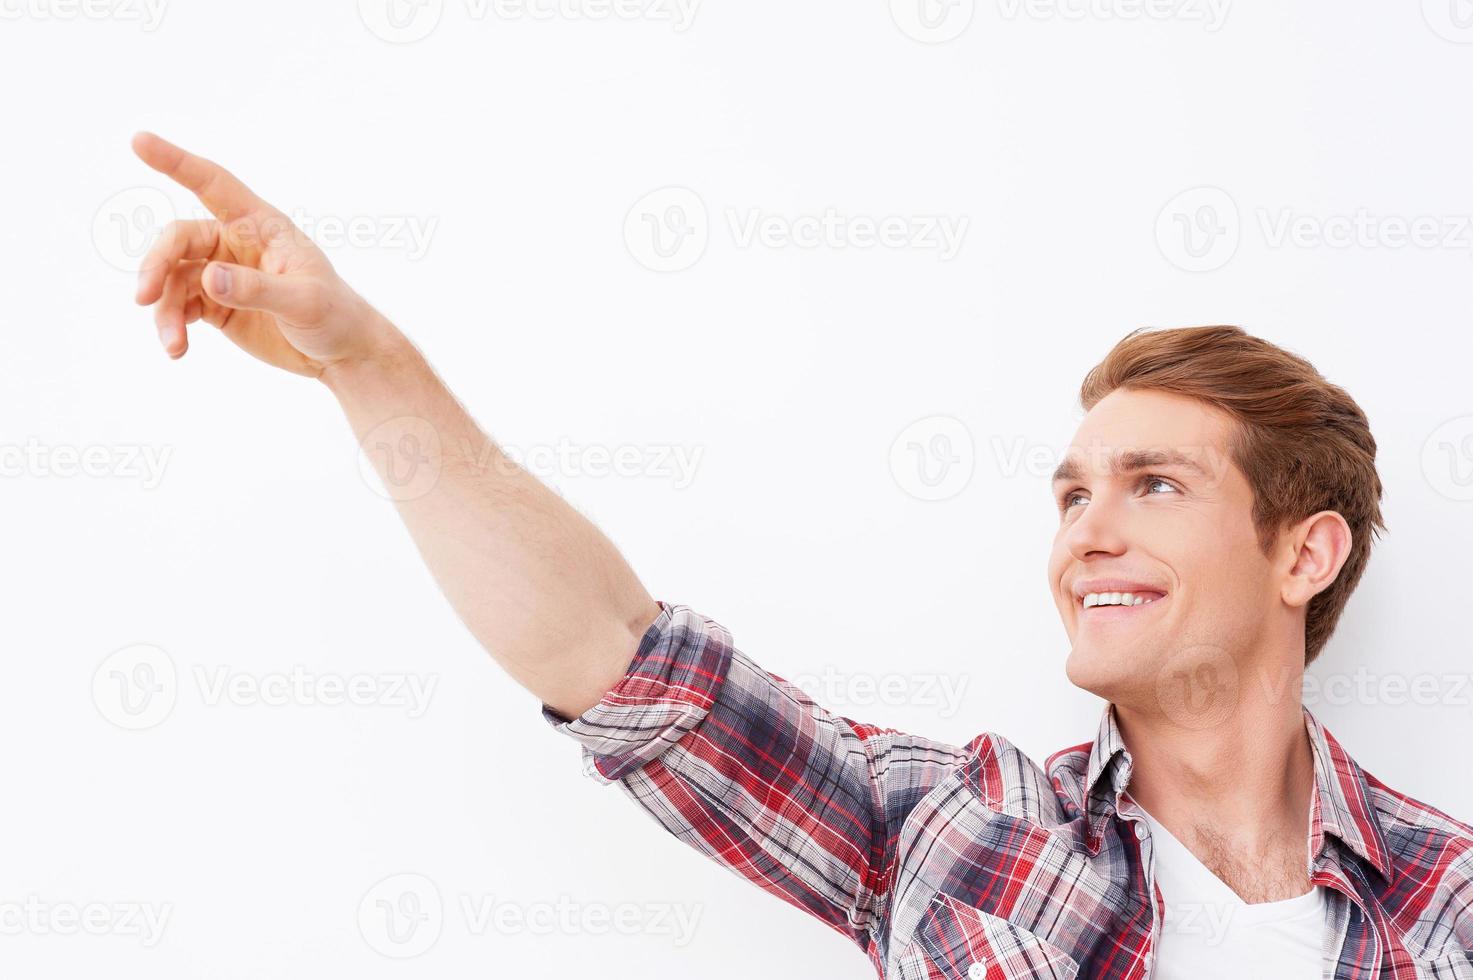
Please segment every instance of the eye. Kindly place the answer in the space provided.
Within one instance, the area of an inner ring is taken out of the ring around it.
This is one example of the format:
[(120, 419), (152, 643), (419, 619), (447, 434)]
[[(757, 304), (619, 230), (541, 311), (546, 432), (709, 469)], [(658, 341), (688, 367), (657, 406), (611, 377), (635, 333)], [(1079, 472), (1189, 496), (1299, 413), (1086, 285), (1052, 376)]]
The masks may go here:
[[(1141, 480), (1139, 484), (1148, 495), (1160, 495), (1164, 493), (1180, 493), (1179, 489), (1171, 480), (1153, 475), (1146, 475)], [(1089, 499), (1087, 492), (1079, 489), (1073, 489), (1059, 496), (1059, 508), (1062, 513), (1066, 513), (1080, 501), (1087, 503)], [(1155, 489), (1158, 487), (1165, 488), (1164, 491)]]
[(1148, 493), (1152, 492), (1150, 488), (1160, 485), (1168, 488), (1168, 492), (1173, 493), (1179, 492), (1172, 482), (1160, 477), (1147, 475), (1142, 481), (1142, 485), (1147, 488)]

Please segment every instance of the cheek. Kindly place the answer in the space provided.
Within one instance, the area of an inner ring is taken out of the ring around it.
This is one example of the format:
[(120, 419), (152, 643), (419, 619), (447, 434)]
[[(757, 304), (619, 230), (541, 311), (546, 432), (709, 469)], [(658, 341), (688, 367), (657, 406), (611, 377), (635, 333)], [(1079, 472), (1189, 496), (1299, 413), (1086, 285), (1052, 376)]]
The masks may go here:
[(1262, 605), (1264, 591), (1268, 584), (1266, 560), (1258, 548), (1256, 539), (1246, 539), (1239, 534), (1216, 530), (1205, 534), (1198, 547), (1186, 556), (1181, 572), (1184, 580), (1192, 583), (1198, 602), (1205, 602), (1224, 610), (1239, 609), (1256, 612)]
[(1051, 591), (1057, 592), (1059, 581), (1067, 565), (1068, 553), (1063, 546), (1062, 535), (1057, 533), (1047, 562), (1047, 573), (1048, 581)]
[(1257, 535), (1249, 521), (1216, 523), (1212, 528), (1212, 546), (1224, 565), (1229, 565), (1240, 572), (1248, 571), (1260, 576), (1267, 560), (1260, 547)]

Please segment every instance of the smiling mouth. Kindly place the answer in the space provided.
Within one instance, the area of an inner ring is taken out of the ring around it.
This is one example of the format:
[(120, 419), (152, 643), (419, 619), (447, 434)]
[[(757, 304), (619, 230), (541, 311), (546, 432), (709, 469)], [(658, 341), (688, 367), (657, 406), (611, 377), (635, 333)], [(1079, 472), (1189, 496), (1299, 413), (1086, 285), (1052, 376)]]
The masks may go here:
[(1167, 597), (1165, 593), (1150, 591), (1136, 592), (1093, 592), (1085, 594), (1079, 601), (1081, 610), (1096, 615), (1102, 614), (1111, 615), (1128, 614), (1139, 611), (1144, 607), (1164, 601)]

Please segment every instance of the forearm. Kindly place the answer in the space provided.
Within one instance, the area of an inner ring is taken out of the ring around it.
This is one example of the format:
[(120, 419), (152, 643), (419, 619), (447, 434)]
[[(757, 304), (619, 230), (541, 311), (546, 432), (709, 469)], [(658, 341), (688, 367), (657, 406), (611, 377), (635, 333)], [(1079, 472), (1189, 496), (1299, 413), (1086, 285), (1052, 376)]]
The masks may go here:
[[(477, 425), (412, 344), (383, 320), (377, 326), (386, 339), (376, 356), (332, 366), (321, 378), (339, 401), (361, 445), (375, 465), (431, 572), (470, 632), (517, 681), (551, 707), (571, 718), (585, 712), (619, 681), (659, 608), (608, 538), (559, 495), (509, 459)], [(405, 482), (405, 463), (416, 466), (416, 476)]]
[(513, 463), (483, 434), (410, 343), (338, 276), (325, 254), (278, 209), (261, 199), (226, 169), (155, 136), (141, 132), (132, 143), (142, 161), (194, 193), (214, 219), (172, 222), (141, 263), (135, 302), (154, 306), (160, 341), (174, 359), (187, 352), (187, 324), (203, 318), (245, 351), (270, 365), (320, 380), (335, 394), (439, 584), (469, 629), (515, 679), (566, 717), (584, 713), (624, 676), (643, 635), (661, 612), (608, 539), (559, 496)]

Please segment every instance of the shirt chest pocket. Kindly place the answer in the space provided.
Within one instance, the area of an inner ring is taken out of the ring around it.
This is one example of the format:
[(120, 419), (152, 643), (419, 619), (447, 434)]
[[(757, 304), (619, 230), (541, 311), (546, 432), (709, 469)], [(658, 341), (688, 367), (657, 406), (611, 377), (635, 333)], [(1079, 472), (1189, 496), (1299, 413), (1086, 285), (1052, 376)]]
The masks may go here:
[(940, 894), (933, 898), (916, 931), (914, 940), (901, 957), (901, 980), (918, 980), (939, 975), (950, 980), (1017, 980), (1039, 978), (1074, 980), (1079, 969), (1075, 961), (1043, 938), (1004, 919), (965, 904), (948, 895)]

